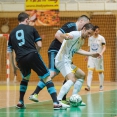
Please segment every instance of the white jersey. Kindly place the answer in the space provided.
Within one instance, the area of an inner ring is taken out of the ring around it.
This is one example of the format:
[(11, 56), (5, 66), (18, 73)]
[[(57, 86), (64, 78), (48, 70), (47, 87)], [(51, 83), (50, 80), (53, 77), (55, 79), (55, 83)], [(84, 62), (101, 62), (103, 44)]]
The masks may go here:
[(74, 36), (73, 37), (73, 39), (67, 40), (64, 39), (60, 49), (58, 53), (55, 58), (57, 61), (64, 61), (65, 62), (66, 61), (70, 61), (71, 63), (72, 59), (72, 58), (74, 54), (75, 53), (79, 50), (84, 43), (84, 39), (81, 39), (81, 31), (73, 31), (67, 34)]
[(98, 36), (97, 38), (96, 38), (92, 36), (88, 39), (88, 46), (90, 46), (90, 52), (96, 52), (100, 53), (102, 50), (102, 43), (106, 43), (105, 38), (103, 36), (99, 35)]

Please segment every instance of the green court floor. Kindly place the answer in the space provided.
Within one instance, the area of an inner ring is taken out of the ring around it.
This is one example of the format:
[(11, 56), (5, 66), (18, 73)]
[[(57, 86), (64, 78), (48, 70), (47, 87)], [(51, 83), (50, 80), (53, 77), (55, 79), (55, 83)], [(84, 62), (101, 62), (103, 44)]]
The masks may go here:
[(110, 90), (112, 91), (100, 92), (92, 94), (90, 92), (87, 94), (82, 96), (83, 101), (86, 102), (87, 106), (73, 107), (71, 107), (66, 110), (53, 110), (52, 106), (52, 102), (51, 101), (41, 102), (31, 104), (27, 104), (26, 107), (26, 109), (17, 109), (14, 107), (4, 108), (0, 109), (0, 117), (117, 117), (117, 91), (115, 90)]

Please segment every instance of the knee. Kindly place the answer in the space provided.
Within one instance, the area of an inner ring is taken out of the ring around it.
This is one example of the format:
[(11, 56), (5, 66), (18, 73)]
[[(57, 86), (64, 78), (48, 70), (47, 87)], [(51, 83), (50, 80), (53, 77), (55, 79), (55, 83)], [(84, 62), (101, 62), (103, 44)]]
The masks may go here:
[(58, 75), (58, 73), (54, 71), (50, 71), (50, 76), (52, 80), (56, 75)]
[(82, 75), (82, 79), (85, 80), (86, 75), (83, 71)]

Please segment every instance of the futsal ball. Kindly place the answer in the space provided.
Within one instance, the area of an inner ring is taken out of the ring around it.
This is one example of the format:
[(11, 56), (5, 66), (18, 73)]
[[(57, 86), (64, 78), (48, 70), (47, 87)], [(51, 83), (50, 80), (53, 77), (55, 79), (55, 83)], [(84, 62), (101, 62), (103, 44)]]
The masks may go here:
[(79, 106), (82, 102), (82, 100), (81, 96), (77, 94), (74, 94), (70, 97), (69, 102), (70, 100), (70, 105), (74, 107), (75, 107)]

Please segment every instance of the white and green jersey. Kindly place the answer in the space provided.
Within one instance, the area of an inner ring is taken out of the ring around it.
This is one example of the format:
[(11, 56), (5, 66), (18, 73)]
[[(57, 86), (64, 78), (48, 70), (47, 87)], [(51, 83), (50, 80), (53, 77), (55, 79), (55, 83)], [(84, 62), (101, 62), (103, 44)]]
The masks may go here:
[(90, 46), (90, 52), (96, 52), (100, 53), (101, 52), (103, 48), (103, 43), (105, 46), (106, 43), (105, 38), (103, 36), (99, 35), (98, 36), (96, 39), (94, 36), (91, 36), (88, 40), (88, 46)]
[(66, 40), (64, 39), (60, 49), (58, 53), (55, 58), (57, 61), (62, 61), (67, 62), (68, 61), (72, 61), (72, 58), (74, 54), (75, 53), (80, 49), (84, 42), (83, 38), (82, 40), (81, 37), (81, 31), (73, 31), (67, 34), (74, 36), (73, 37), (73, 39)]

